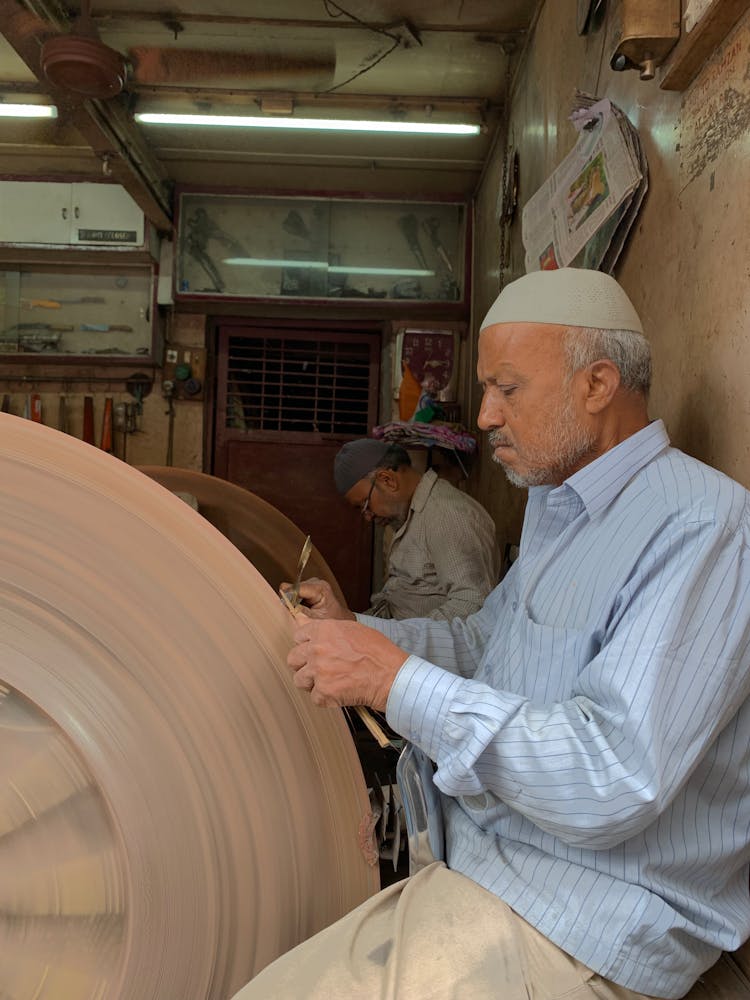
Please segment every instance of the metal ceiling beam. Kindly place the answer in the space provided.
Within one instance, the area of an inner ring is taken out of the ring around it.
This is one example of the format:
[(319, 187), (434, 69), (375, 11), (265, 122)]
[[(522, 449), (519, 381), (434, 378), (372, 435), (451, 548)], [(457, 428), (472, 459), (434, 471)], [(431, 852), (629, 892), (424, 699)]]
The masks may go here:
[(453, 97), (377, 94), (365, 94), (325, 93), (309, 91), (274, 91), (227, 87), (196, 86), (174, 84), (138, 85), (130, 87), (141, 98), (163, 98), (167, 99), (190, 98), (197, 102), (209, 99), (236, 103), (237, 98), (260, 104), (265, 100), (284, 97), (292, 100), (295, 106), (316, 106), (322, 108), (337, 108), (380, 109), (384, 112), (401, 109), (470, 112), (486, 115), (498, 110), (502, 105), (482, 97)]
[[(255, 27), (302, 29), (338, 29), (386, 31), (394, 29), (404, 23), (403, 19), (389, 22), (366, 22), (354, 20), (273, 18), (212, 14), (182, 13), (178, 14), (140, 11), (106, 10), (99, 9), (91, 15), (93, 20), (103, 27), (125, 21), (129, 29), (141, 22), (161, 22), (170, 33), (177, 27), (192, 24), (206, 25), (210, 24)], [(503, 30), (494, 30), (485, 24), (450, 25), (431, 23), (421, 24), (417, 26), (419, 34), (430, 33), (468, 34), (481, 36), (485, 40), (500, 43), (516, 41), (527, 32), (525, 25)]]
[[(181, 85), (133, 85), (131, 81), (128, 85), (128, 91), (136, 97), (152, 99), (161, 97), (166, 100), (191, 99), (197, 103), (209, 100), (235, 105), (238, 99), (260, 105), (265, 100), (283, 98), (291, 99), (296, 106), (317, 106), (323, 108), (381, 109), (385, 112), (402, 109), (467, 112), (476, 113), (488, 118), (503, 109), (503, 102), (492, 101), (482, 97), (417, 96), (413, 95), (325, 93), (310, 91), (280, 91), (258, 90), (233, 87), (220, 87)], [(46, 92), (38, 82), (31, 83), (23, 81), (2, 81), (0, 88), (4, 93), (35, 94)]]
[[(45, 39), (58, 33), (54, 23), (50, 23), (14, 0), (0, 0), (0, 22), (2, 34), (18, 55), (35, 75), (44, 92), (48, 94), (58, 109), (58, 116), (77, 130), (102, 162), (104, 173), (123, 186), (160, 232), (167, 233), (172, 231), (170, 182), (167, 172), (154, 156), (132, 120), (122, 97), (106, 101), (76, 100), (70, 94), (52, 86), (47, 82), (41, 67), (41, 48)], [(53, 9), (43, 0), (34, 0), (35, 9)]]

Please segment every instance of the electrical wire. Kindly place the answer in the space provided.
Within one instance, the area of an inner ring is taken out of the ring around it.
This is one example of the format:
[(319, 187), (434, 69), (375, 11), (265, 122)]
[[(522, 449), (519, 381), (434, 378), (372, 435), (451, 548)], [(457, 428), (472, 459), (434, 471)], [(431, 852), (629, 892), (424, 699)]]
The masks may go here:
[(386, 35), (397, 42), (400, 42), (400, 37), (388, 31), (387, 29), (374, 26), (359, 18), (345, 9), (333, 0), (323, 0), (324, 9), (330, 18), (335, 19), (342, 16), (346, 16), (351, 20), (374, 33)]
[(401, 43), (401, 37), (385, 29), (371, 25), (346, 10), (333, 0), (323, 0), (325, 12), (333, 19), (345, 16), (373, 33), (383, 35), (393, 40), (392, 46), (373, 60), (367, 65), (345, 80), (329, 88), (321, 93), (331, 93), (346, 85), (371, 70), (395, 50)]

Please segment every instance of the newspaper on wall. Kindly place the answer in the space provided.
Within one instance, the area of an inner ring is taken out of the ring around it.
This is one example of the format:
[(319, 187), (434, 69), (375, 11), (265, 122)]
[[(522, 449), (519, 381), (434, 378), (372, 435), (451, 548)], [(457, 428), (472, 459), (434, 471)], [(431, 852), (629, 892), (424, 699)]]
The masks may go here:
[(608, 100), (596, 100), (580, 93), (570, 118), (579, 134), (576, 145), (548, 179), (524, 206), (522, 220), (523, 241), (526, 253), (526, 271), (553, 269), (570, 265), (612, 271), (647, 189), (647, 166), (637, 133), (625, 115)]

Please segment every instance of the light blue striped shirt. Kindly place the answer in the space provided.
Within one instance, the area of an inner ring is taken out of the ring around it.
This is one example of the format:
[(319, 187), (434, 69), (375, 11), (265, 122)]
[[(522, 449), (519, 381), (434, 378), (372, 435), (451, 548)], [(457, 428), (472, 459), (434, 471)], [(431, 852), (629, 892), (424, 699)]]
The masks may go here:
[(550, 940), (608, 979), (642, 993), (680, 998), (723, 949), (735, 949), (750, 933), (750, 557), (750, 495), (735, 482), (671, 447), (662, 423), (657, 420), (578, 472), (560, 486), (530, 489), (518, 560), (478, 613), (461, 622), (389, 621), (360, 617), (412, 653), (399, 672), (388, 700), (387, 719), (395, 730), (421, 747), (436, 764), (435, 783), (443, 794), (448, 864), (498, 895)]

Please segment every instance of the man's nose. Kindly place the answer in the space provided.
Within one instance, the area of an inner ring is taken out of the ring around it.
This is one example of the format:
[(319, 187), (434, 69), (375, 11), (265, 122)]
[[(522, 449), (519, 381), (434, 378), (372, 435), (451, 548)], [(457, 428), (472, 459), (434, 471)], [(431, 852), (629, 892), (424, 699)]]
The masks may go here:
[(477, 420), (477, 425), (481, 430), (488, 431), (494, 428), (504, 426), (505, 420), (502, 408), (497, 401), (493, 400), (490, 394), (486, 392), (483, 395)]

